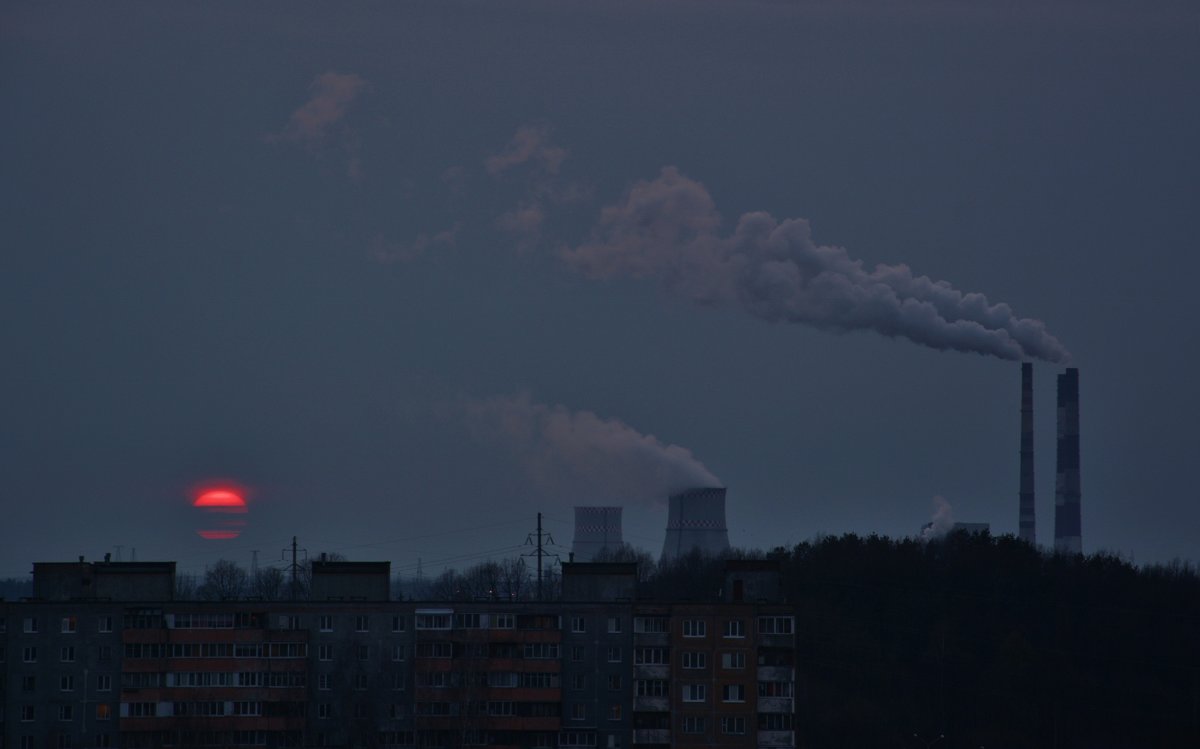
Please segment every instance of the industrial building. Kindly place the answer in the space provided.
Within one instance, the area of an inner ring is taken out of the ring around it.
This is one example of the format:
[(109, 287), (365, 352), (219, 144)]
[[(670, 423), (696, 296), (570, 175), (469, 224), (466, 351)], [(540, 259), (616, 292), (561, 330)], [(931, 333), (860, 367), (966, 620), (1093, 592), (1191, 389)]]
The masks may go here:
[(114, 747), (537, 747), (573, 749), (682, 746), (794, 747), (795, 636), (792, 609), (778, 599), (778, 569), (770, 562), (728, 562), (723, 600), (665, 601), (639, 599), (635, 564), (564, 564), (562, 601), (405, 602), (388, 600), (388, 563), (314, 562), (310, 598), (300, 601), (182, 601), (174, 598), (174, 563), (79, 563), (34, 565), (35, 598), (0, 604), (0, 747)]

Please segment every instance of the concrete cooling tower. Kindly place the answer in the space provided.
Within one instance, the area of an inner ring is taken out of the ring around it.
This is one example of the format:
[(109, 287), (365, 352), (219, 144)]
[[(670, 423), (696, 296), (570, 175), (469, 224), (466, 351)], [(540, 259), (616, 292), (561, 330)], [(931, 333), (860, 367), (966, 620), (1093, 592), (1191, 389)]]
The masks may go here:
[(688, 489), (669, 497), (668, 521), (662, 555), (663, 561), (686, 555), (695, 548), (708, 555), (718, 556), (730, 549), (725, 519), (726, 487), (709, 487)]
[(622, 507), (613, 507), (576, 506), (575, 511), (575, 533), (572, 547), (573, 559), (577, 562), (593, 561), (603, 550), (615, 551), (622, 546)]

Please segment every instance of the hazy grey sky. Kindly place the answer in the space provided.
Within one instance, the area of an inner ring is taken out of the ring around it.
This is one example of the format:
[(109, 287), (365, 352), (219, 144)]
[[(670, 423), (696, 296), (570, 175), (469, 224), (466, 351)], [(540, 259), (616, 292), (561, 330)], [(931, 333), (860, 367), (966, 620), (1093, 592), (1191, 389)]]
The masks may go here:
[[(574, 503), (624, 504), (627, 540), (655, 552), (661, 547), (667, 487), (716, 476), (729, 487), (728, 525), (734, 545), (766, 547), (844, 531), (915, 534), (943, 496), (957, 518), (1016, 532), (1019, 358), (1036, 357), (1038, 537), (1053, 538), (1054, 376), (1068, 352), (1081, 371), (1084, 545), (1149, 561), (1196, 557), (1200, 512), (1194, 475), (1197, 352), (1195, 223), (1200, 192), (1200, 19), (1193, 3), (1059, 3), (440, 2), (423, 3), (7, 4), (0, 11), (0, 343), (2, 351), (0, 576), (25, 574), (32, 560), (98, 556), (118, 545), (195, 570), (218, 557), (272, 561), (294, 533), (305, 547), (433, 571), (521, 544), (541, 508), (558, 543), (569, 546)], [(221, 478), (250, 489), (248, 525), (235, 541), (202, 541), (189, 501), (194, 487)]]

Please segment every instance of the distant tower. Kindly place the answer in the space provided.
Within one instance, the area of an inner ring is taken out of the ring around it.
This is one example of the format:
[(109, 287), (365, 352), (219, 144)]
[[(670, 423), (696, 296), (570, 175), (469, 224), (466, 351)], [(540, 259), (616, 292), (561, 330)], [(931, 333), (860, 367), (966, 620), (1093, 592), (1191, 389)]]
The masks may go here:
[(577, 562), (590, 562), (604, 550), (614, 551), (622, 546), (622, 507), (613, 507), (576, 506), (575, 511), (575, 533), (572, 547), (573, 559)]
[(1021, 370), (1022, 389), (1021, 394), (1020, 470), (1019, 507), (1019, 538), (1031, 544), (1036, 544), (1035, 484), (1034, 475), (1033, 381), (1032, 363), (1023, 363)]
[(1055, 550), (1064, 553), (1082, 553), (1081, 528), (1080, 433), (1079, 428), (1079, 374), (1077, 368), (1068, 368), (1057, 379), (1057, 463), (1055, 505)]
[(724, 487), (691, 488), (669, 497), (668, 523), (665, 536), (662, 559), (667, 560), (686, 555), (694, 549), (713, 556), (721, 555), (729, 549), (728, 535), (725, 520), (725, 507), (726, 491)]

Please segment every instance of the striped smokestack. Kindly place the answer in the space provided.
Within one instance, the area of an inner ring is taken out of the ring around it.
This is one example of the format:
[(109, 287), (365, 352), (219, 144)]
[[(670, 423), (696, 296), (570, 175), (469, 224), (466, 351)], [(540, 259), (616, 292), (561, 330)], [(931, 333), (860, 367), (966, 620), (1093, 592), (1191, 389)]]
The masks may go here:
[(573, 559), (578, 562), (593, 561), (604, 549), (613, 552), (623, 545), (622, 530), (622, 507), (612, 507), (576, 506), (575, 511), (575, 533), (572, 547)]
[(1064, 553), (1082, 553), (1081, 531), (1080, 435), (1079, 430), (1079, 374), (1077, 368), (1067, 368), (1057, 379), (1057, 460), (1055, 506), (1055, 550)]
[(725, 506), (726, 490), (723, 486), (688, 489), (669, 497), (668, 522), (662, 555), (664, 561), (689, 554), (694, 549), (711, 556), (720, 556), (730, 548), (725, 520)]
[(1033, 372), (1031, 363), (1022, 363), (1021, 368), (1021, 410), (1019, 500), (1019, 539), (1036, 545), (1035, 485), (1034, 474), (1033, 389)]

